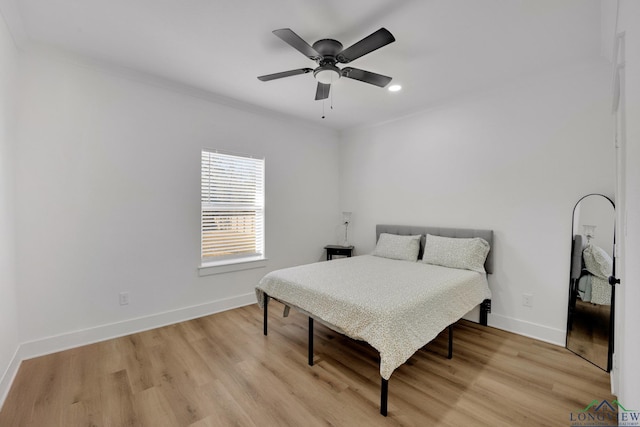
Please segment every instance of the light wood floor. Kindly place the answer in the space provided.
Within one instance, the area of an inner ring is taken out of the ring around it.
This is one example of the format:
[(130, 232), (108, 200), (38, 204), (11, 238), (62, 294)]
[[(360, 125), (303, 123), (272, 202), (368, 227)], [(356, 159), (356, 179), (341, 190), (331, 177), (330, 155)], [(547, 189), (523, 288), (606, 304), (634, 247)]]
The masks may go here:
[(394, 372), (389, 382), (389, 417), (379, 415), (379, 370), (377, 353), (366, 344), (348, 339), (316, 323), (315, 367), (307, 366), (307, 318), (293, 311), (288, 318), (281, 318), (281, 305), (275, 302), (270, 305), (269, 337), (262, 336), (262, 312), (254, 305), (182, 323), (24, 361), (0, 414), (0, 426), (242, 426), (481, 426), (570, 426), (571, 413), (583, 408), (595, 399), (612, 401), (608, 374), (565, 349), (466, 321), (455, 324), (454, 359), (446, 359), (447, 333), (443, 333)]

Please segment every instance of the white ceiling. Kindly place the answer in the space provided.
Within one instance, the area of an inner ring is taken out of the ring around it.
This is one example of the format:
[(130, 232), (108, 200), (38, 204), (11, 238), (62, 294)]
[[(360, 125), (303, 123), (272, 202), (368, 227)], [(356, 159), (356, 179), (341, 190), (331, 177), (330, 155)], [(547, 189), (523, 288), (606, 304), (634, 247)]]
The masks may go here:
[[(600, 0), (1, 0), (2, 12), (19, 44), (42, 43), (83, 55), (95, 60), (133, 69), (229, 98), (312, 121), (325, 126), (339, 129), (379, 122), (428, 108), (470, 91), (483, 90), (501, 82), (578, 62), (596, 59), (600, 53)], [(390, 76), (404, 87), (398, 94), (354, 80), (342, 79), (332, 87), (334, 110), (326, 103), (326, 119), (322, 120), (322, 101), (314, 101), (316, 83), (311, 73), (268, 82), (260, 82), (256, 76), (303, 67), (314, 68), (314, 63), (273, 35), (271, 30), (289, 27), (310, 44), (321, 38), (335, 38), (346, 47), (384, 26), (394, 34), (396, 42), (354, 61), (351, 66)]]

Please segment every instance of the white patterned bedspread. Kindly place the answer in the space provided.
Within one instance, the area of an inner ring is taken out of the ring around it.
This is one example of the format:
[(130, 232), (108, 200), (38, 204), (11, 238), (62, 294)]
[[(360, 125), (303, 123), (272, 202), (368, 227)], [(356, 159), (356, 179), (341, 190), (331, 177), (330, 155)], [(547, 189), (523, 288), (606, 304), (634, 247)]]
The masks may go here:
[(612, 288), (607, 279), (590, 274), (586, 274), (581, 276), (578, 283), (578, 292), (581, 299), (586, 302), (603, 305), (610, 305), (612, 298)]
[(492, 298), (485, 274), (415, 262), (394, 260), (370, 255), (363, 255), (278, 270), (267, 274), (255, 289), (260, 308), (264, 306), (264, 292), (277, 299), (310, 313), (315, 318), (336, 327), (338, 331), (352, 338), (366, 341), (381, 353), (380, 375), (388, 380), (394, 370), (411, 357), (414, 353), (436, 337), (444, 328), (458, 320), (485, 299)]

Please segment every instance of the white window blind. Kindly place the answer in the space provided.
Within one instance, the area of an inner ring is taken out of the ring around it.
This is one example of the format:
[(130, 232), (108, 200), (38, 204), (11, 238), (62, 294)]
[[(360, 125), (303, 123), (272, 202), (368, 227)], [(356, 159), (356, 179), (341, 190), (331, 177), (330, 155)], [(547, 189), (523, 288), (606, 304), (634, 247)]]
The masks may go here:
[(263, 256), (264, 252), (264, 159), (228, 154), (214, 151), (202, 150), (201, 166), (201, 257), (203, 263), (214, 261), (247, 257)]

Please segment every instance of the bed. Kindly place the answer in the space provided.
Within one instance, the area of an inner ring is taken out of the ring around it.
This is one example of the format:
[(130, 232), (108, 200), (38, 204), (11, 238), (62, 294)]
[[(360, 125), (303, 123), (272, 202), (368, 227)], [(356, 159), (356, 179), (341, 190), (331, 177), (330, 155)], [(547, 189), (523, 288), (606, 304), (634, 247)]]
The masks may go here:
[(257, 302), (264, 310), (264, 334), (267, 335), (268, 306), (270, 298), (279, 301), (288, 307), (296, 309), (309, 317), (309, 365), (313, 365), (313, 325), (315, 320), (340, 333), (368, 343), (380, 353), (381, 396), (380, 413), (387, 416), (388, 381), (393, 371), (445, 329), (449, 329), (449, 357), (452, 357), (453, 342), (451, 325), (480, 304), (480, 323), (486, 325), (491, 295), (486, 276), (493, 271), (493, 256), (489, 249), (493, 239), (492, 230), (484, 230), (382, 225), (376, 228), (376, 249), (370, 254), (278, 270), (267, 274), (256, 287)]
[(601, 248), (588, 242), (584, 235), (578, 234), (574, 236), (572, 251), (571, 274), (571, 308), (574, 309), (577, 299), (594, 304), (603, 305), (610, 305), (612, 298), (612, 288), (608, 280), (612, 273), (612, 258)]

